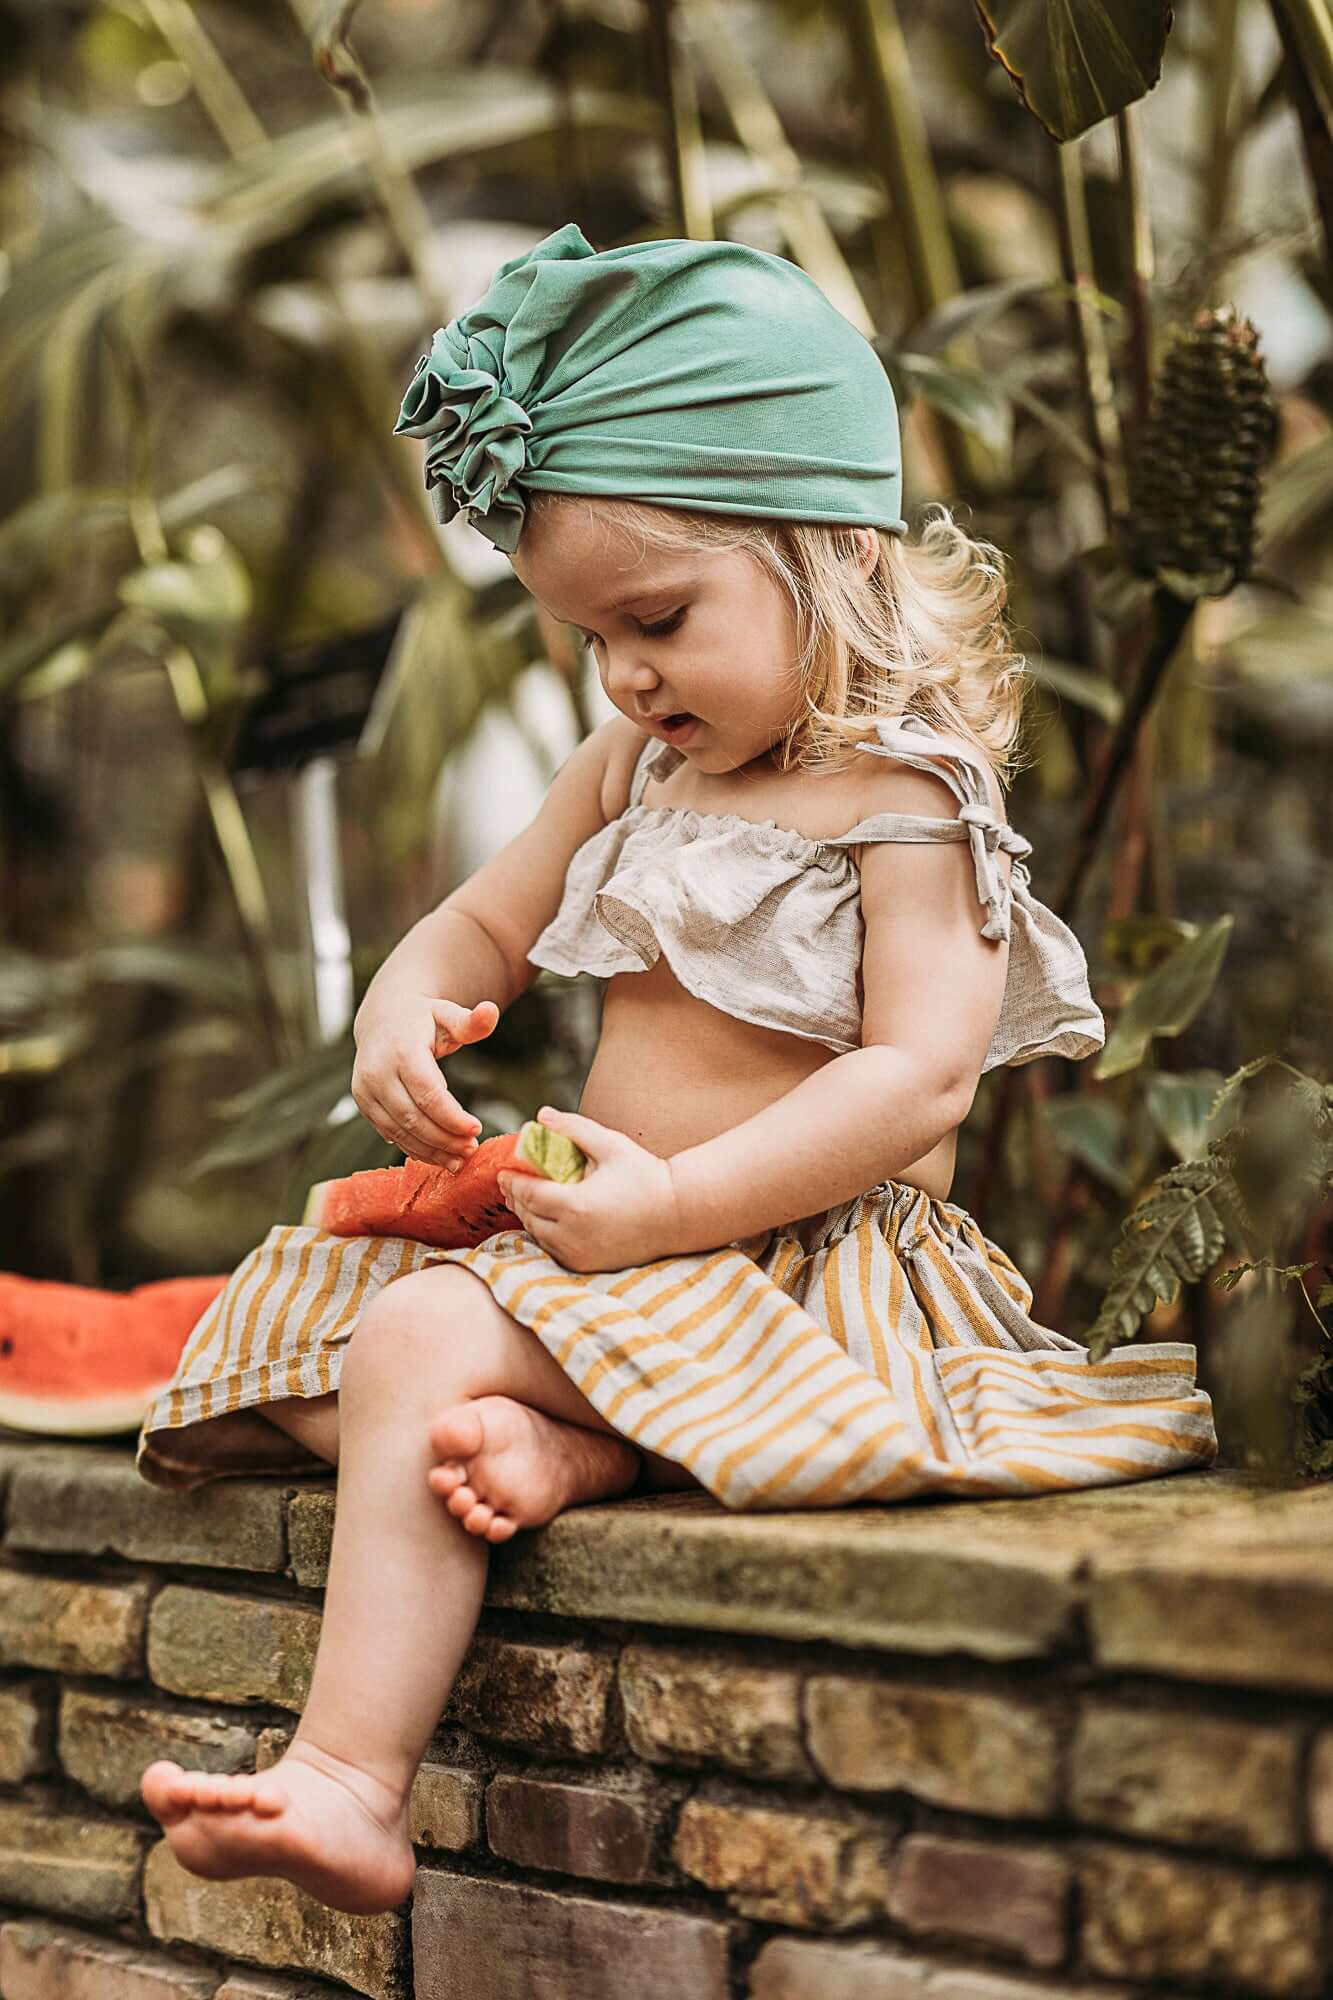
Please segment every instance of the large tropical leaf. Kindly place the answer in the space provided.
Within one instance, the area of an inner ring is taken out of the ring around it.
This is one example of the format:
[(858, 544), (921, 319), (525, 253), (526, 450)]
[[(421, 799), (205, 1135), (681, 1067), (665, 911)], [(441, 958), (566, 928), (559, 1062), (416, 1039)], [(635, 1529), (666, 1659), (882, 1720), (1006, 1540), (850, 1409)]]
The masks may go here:
[(1211, 994), (1227, 949), (1235, 919), (1229, 913), (1188, 940), (1140, 983), (1123, 1009), (1092, 1073), (1100, 1078), (1111, 1078), (1132, 1069), (1141, 1062), (1154, 1036), (1178, 1036), (1189, 1025)]
[(989, 51), (1016, 83), (1022, 101), (1053, 138), (1066, 142), (1145, 95), (1158, 80), (1174, 12), (1168, 0), (975, 0)]

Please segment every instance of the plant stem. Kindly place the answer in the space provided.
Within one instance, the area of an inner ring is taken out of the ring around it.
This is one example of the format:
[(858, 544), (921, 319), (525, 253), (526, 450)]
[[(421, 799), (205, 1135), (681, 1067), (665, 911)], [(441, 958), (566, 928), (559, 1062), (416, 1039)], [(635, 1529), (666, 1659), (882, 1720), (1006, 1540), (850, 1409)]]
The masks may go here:
[(672, 178), (678, 227), (682, 236), (696, 240), (714, 240), (716, 233), (710, 200), (696, 89), (692, 69), (675, 31), (674, 0), (649, 0), (649, 21), (662, 97), (664, 142)]
[(299, 0), (289, 0), (293, 14), (310, 39), (316, 68), (335, 91), (345, 115), (364, 122), (372, 143), (367, 163), (385, 218), (410, 270), (429, 318), (442, 326), (450, 316), (448, 306), (435, 281), (430, 264), (431, 222), (413, 177), (395, 160), (385, 143), (371, 84), (346, 37), (360, 0), (335, 0), (323, 7), (313, 27), (307, 28)]
[[(909, 61), (895, 0), (852, 0), (847, 14), (854, 63), (865, 95), (868, 141), (884, 186), (913, 292), (911, 319), (919, 319), (963, 289), (946, 202)], [(995, 458), (975, 435), (946, 420), (939, 428), (955, 486), (984, 490), (995, 482)], [(960, 337), (945, 352), (958, 366), (980, 366), (975, 340)]]
[(1300, 124), (1306, 163), (1322, 227), (1326, 271), (1333, 276), (1333, 135), (1330, 131), (1328, 114), (1316, 91), (1306, 65), (1300, 41), (1294, 32), (1283, 0), (1272, 0), (1273, 20), (1283, 47), (1282, 73), (1286, 89)]
[(685, 0), (680, 20), (707, 63), (739, 141), (783, 191), (774, 201), (796, 261), (813, 277), (840, 312), (869, 337), (876, 331), (863, 297), (833, 231), (813, 197), (803, 191), (800, 160), (787, 141), (779, 116), (738, 42), (729, 20), (711, 0)]
[(1313, 1318), (1321, 1333), (1321, 1337), (1326, 1340), (1333, 1339), (1333, 1334), (1324, 1324), (1309, 1294), (1305, 1284), (1304, 1275), (1297, 1273), (1297, 1283)]
[(1134, 750), (1140, 726), (1151, 705), (1193, 611), (1193, 604), (1158, 586), (1152, 598), (1152, 636), (1135, 684), (1127, 695), (1124, 710), (1104, 754), (1076, 835), (1072, 858), (1052, 909), (1065, 921), (1070, 923), (1126, 766)]
[(188, 74), (200, 105), (213, 124), (229, 153), (237, 158), (253, 148), (267, 144), (269, 136), (202, 25), (195, 9), (184, 0), (144, 0), (145, 9), (157, 30)]
[(1076, 292), (1066, 307), (1077, 366), (1078, 386), (1091, 453), (1090, 459), (1101, 497), (1107, 531), (1125, 506), (1122, 444), (1103, 319), (1090, 295), (1097, 288), (1086, 202), (1081, 154), (1076, 141), (1055, 147), (1055, 207), (1063, 278)]

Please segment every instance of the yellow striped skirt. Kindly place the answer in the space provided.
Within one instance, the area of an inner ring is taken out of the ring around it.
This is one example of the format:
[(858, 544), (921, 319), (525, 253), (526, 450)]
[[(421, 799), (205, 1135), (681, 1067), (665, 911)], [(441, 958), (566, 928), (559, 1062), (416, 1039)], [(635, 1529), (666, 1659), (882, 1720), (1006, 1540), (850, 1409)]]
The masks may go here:
[(226, 1474), (311, 1470), (311, 1455), (255, 1412), (264, 1402), (336, 1390), (344, 1348), (367, 1301), (398, 1276), (446, 1261), (466, 1265), (488, 1284), (500, 1305), (539, 1339), (596, 1411), (633, 1443), (681, 1465), (732, 1510), (826, 1507), (936, 1493), (957, 1497), (1018, 1496), (1131, 1481), (1210, 1464), (1218, 1452), (1209, 1396), (1195, 1384), (1195, 1347), (1174, 1343), (1124, 1345), (1090, 1365), (1085, 1347), (1031, 1319), (1032, 1292), (1015, 1266), (960, 1206), (891, 1181), (828, 1211), (724, 1247), (612, 1272), (571, 1273), (523, 1231), (500, 1232), (472, 1249), (440, 1250), (398, 1237), (340, 1237), (310, 1226), (279, 1226), (243, 1261), (188, 1338), (175, 1378), (147, 1412), (139, 1441), (138, 1468), (153, 1483), (186, 1488)]

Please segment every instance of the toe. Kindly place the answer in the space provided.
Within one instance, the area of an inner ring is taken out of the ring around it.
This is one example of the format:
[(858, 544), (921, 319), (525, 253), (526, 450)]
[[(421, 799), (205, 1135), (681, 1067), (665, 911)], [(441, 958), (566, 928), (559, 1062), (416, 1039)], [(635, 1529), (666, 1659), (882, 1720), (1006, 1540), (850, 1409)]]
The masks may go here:
[(447, 1505), (450, 1512), (461, 1519), (467, 1515), (478, 1503), (478, 1497), (474, 1490), (465, 1484), (455, 1489), (448, 1499)]
[(205, 1773), (193, 1773), (192, 1778), (192, 1801), (196, 1808), (205, 1811), (214, 1811), (223, 1807), (225, 1796), (225, 1780)]
[(485, 1531), (486, 1539), (492, 1542), (505, 1541), (517, 1532), (518, 1523), (511, 1518), (497, 1513)]
[(190, 1810), (188, 1799), (188, 1787), (181, 1784), (187, 1775), (181, 1766), (169, 1760), (157, 1760), (143, 1771), (140, 1783), (141, 1794), (150, 1811), (163, 1823), (179, 1820)]
[(463, 1467), (453, 1461), (432, 1468), (428, 1476), (428, 1481), (433, 1490), (447, 1495), (455, 1489), (463, 1480), (465, 1476)]
[(467, 1460), (483, 1448), (483, 1421), (472, 1403), (459, 1403), (442, 1412), (432, 1425), (429, 1434), (430, 1443), (438, 1458), (443, 1461)]
[(472, 1534), (484, 1536), (486, 1530), (494, 1516), (494, 1510), (488, 1503), (478, 1502), (463, 1519), (464, 1528)]
[(233, 1776), (222, 1780), (220, 1797), (217, 1802), (221, 1810), (228, 1812), (238, 1812), (252, 1807), (254, 1790), (253, 1780), (247, 1776)]

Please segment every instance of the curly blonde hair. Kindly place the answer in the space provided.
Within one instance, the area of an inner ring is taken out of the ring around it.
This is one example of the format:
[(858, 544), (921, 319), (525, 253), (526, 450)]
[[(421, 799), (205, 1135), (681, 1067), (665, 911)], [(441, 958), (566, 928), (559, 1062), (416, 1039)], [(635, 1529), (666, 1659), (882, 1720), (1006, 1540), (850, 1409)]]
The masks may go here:
[[(969, 536), (940, 501), (915, 540), (881, 533), (878, 561), (867, 576), (851, 526), (743, 518), (607, 497), (586, 503), (610, 526), (625, 530), (650, 548), (748, 552), (787, 594), (794, 608), (798, 638), (796, 672), (803, 711), (775, 745), (778, 768), (829, 771), (851, 766), (855, 744), (873, 737), (873, 720), (913, 712), (940, 729), (970, 741), (984, 753), (1002, 786), (1008, 787), (1020, 765), (1017, 752), (1028, 674), (1023, 654), (1013, 646), (1004, 613), (1008, 594), (1003, 555), (993, 543)], [(550, 504), (557, 496), (538, 492), (532, 502)]]

